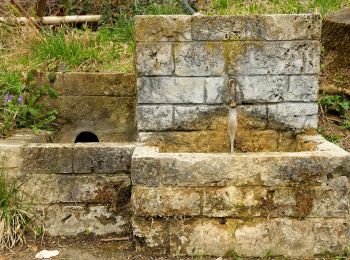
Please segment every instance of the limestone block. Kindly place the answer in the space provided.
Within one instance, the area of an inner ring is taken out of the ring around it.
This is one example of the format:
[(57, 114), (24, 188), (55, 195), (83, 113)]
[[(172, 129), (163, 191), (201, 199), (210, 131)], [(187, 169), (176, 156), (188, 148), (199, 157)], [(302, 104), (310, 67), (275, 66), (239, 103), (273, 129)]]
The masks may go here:
[(208, 104), (224, 104), (227, 98), (227, 86), (228, 82), (226, 77), (208, 77), (207, 79), (206, 77), (205, 88), (205, 103)]
[(146, 106), (141, 104), (137, 109), (137, 126), (138, 130), (154, 130), (152, 131), (160, 130), (164, 130), (171, 129), (173, 125), (173, 107), (169, 105), (161, 105), (157, 106), (153, 105)]
[[(242, 111), (241, 113), (245, 113), (249, 115), (251, 115), (257, 118), (259, 118), (263, 120), (266, 120), (267, 118), (267, 105), (261, 104), (256, 105), (254, 104), (250, 104), (246, 105), (246, 104), (244, 105), (240, 105), (238, 106), (238, 110), (239, 112)], [(264, 126), (265, 126), (265, 124), (261, 125)]]
[(75, 144), (73, 150), (73, 167), (74, 173), (80, 173), (84, 174), (93, 173), (108, 173), (110, 174), (124, 172), (130, 172), (131, 164), (131, 157), (134, 149), (134, 145), (106, 144), (101, 143), (97, 144), (84, 144)]
[(29, 197), (34, 199), (35, 203), (42, 205), (44, 204), (61, 203), (80, 203), (82, 202), (96, 204), (103, 204), (113, 206), (115, 211), (128, 211), (128, 209), (131, 193), (131, 185), (130, 176), (126, 175), (84, 175), (41, 174), (34, 174), (25, 176), (29, 180), (22, 186), (24, 191)]
[(138, 79), (138, 103), (147, 103), (151, 104), (162, 103), (172, 104), (179, 103), (204, 103), (204, 89), (207, 84), (207, 78), (192, 78), (156, 77), (144, 77)]
[(314, 255), (314, 245), (315, 247), (313, 228), (312, 222), (308, 220), (301, 220), (303, 221), (288, 219), (272, 219), (270, 220), (252, 221), (252, 223), (248, 223), (239, 227), (235, 230), (234, 235), (236, 240), (235, 251), (239, 256), (250, 257), (254, 257), (266, 255), (268, 254), (272, 256), (297, 257), (309, 257)]
[(98, 124), (108, 123), (121, 131), (130, 131), (134, 128), (135, 108), (135, 97), (119, 97), (97, 96), (62, 96), (52, 102), (52, 106), (58, 110), (59, 116), (63, 123), (72, 124), (80, 124), (84, 125), (86, 121)]
[(232, 156), (221, 154), (170, 154), (159, 154), (160, 158), (162, 181), (164, 185), (175, 186), (193, 187), (204, 186), (218, 186), (235, 185), (239, 186), (252, 185), (256, 185), (260, 183), (259, 172), (264, 166), (259, 165), (255, 157), (251, 156), (239, 155)]
[(136, 41), (140, 42), (144, 41), (148, 42), (167, 41), (191, 41), (191, 16), (179, 15), (160, 15), (154, 16), (148, 15), (146, 16), (136, 16), (135, 23), (135, 37)]
[(284, 103), (272, 104), (268, 105), (268, 112), (269, 120), (286, 125), (287, 127), (298, 128), (317, 128), (318, 122), (318, 106), (316, 102), (314, 103)]
[(300, 183), (311, 185), (320, 185), (323, 181), (327, 173), (331, 173), (336, 168), (342, 165), (342, 161), (333, 164), (329, 163), (324, 167), (325, 161), (329, 155), (327, 154), (321, 155), (317, 153), (307, 152), (303, 153), (273, 153), (239, 154), (175, 154), (170, 153), (159, 155), (160, 160), (162, 181), (164, 185), (197, 187), (200, 186), (249, 186), (253, 185), (276, 186), (294, 186), (302, 184)]
[(134, 74), (112, 73), (101, 73), (69, 72), (59, 73), (61, 72), (55, 74), (55, 78), (54, 82), (49, 82), (49, 74), (51, 77), (51, 74), (45, 73), (38, 74), (35, 79), (35, 85), (39, 87), (43, 85), (53, 87), (59, 95), (68, 96), (110, 96), (131, 97), (136, 95), (136, 78)]
[(138, 74), (147, 76), (150, 75), (161, 75), (163, 76), (168, 75), (172, 75), (174, 70), (174, 62), (173, 58), (172, 49), (173, 48), (171, 43), (156, 43), (153, 42), (149, 43), (138, 43), (136, 49), (136, 69)]
[(288, 78), (285, 76), (252, 76), (248, 77), (236, 77), (237, 85), (236, 90), (238, 95), (237, 100), (240, 103), (278, 102), (282, 101), (286, 101), (289, 99), (288, 84)]
[(24, 146), (24, 144), (5, 141), (0, 141), (0, 169), (3, 168), (18, 168), (22, 166), (23, 160), (22, 153), (22, 149)]
[(132, 203), (135, 215), (140, 216), (195, 216), (200, 214), (200, 206), (201, 200), (200, 191), (192, 188), (190, 189), (176, 188), (168, 187), (150, 188), (138, 186), (134, 186), (132, 193)]
[(210, 106), (203, 105), (199, 106), (174, 106), (174, 129), (183, 130), (199, 130), (212, 129), (215, 125), (216, 120), (224, 116), (226, 117), (228, 113), (226, 106)]
[(224, 50), (222, 44), (213, 42), (193, 42), (189, 43), (175, 43), (175, 76), (219, 76), (223, 75), (225, 67), (224, 56)]
[(86, 234), (86, 233), (98, 235), (114, 234), (120, 236), (128, 235), (131, 233), (130, 226), (130, 216), (122, 216), (114, 213), (105, 206), (77, 206), (53, 205), (45, 209), (45, 217), (44, 221), (45, 231), (52, 236), (76, 236), (79, 234)]
[(229, 255), (234, 252), (234, 235), (235, 227), (241, 224), (241, 221), (237, 220), (225, 219), (221, 223), (219, 219), (193, 219), (187, 220), (172, 221), (170, 224), (170, 251), (171, 255), (182, 256), (191, 256), (206, 255), (222, 256)]
[(30, 144), (23, 149), (23, 173), (30, 174), (55, 173), (73, 173), (73, 162), (72, 164), (73, 153), (72, 144)]
[(277, 42), (229, 42), (225, 43), (225, 56), (228, 68), (228, 75), (250, 75), (273, 74), (315, 74), (319, 73), (320, 56), (320, 46), (318, 41), (292, 41), (290, 42), (281, 41)]
[(262, 37), (266, 40), (319, 40), (321, 33), (321, 19), (320, 15), (316, 14), (275, 14), (271, 15), (264, 15), (259, 17), (260, 22), (262, 30)]
[(204, 16), (193, 16), (192, 21), (192, 30), (193, 40), (202, 41), (224, 41), (231, 40), (235, 41), (242, 40), (256, 40), (261, 39), (261, 34), (258, 21), (260, 19), (256, 16)]
[(150, 219), (146, 219), (139, 217), (132, 217), (132, 224), (133, 234), (136, 245), (136, 249), (138, 252), (143, 251), (147, 251), (148, 248), (152, 254), (157, 253), (165, 254), (168, 253), (167, 250), (169, 238), (167, 234), (167, 225), (166, 221), (158, 218)]
[(142, 185), (150, 187), (158, 186), (160, 183), (159, 171), (160, 169), (160, 163), (157, 154), (158, 148), (142, 147), (137, 147), (134, 152), (132, 157), (131, 170), (131, 179), (133, 185)]
[(258, 187), (251, 187), (245, 188), (230, 186), (231, 187), (217, 188), (208, 188), (204, 190), (203, 205), (203, 215), (210, 217), (236, 217), (240, 218), (249, 217), (255, 217), (260, 215), (262, 210), (264, 201), (266, 200), (267, 192), (266, 188)]
[(284, 100), (286, 101), (317, 101), (319, 87), (318, 86), (318, 80), (317, 76), (311, 76), (313, 75), (309, 76), (290, 76), (289, 88), (288, 99)]

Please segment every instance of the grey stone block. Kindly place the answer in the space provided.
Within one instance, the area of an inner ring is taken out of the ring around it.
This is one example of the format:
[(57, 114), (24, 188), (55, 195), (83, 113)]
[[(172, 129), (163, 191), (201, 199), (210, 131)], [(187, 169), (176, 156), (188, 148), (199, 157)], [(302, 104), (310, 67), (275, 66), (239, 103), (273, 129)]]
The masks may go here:
[(225, 67), (224, 56), (224, 50), (222, 44), (213, 42), (193, 42), (189, 43), (175, 43), (175, 76), (219, 76), (223, 75)]
[(75, 144), (73, 150), (73, 165), (74, 173), (80, 173), (84, 174), (93, 173), (103, 173), (110, 174), (124, 172), (130, 172), (131, 164), (131, 158), (134, 148), (133, 146), (129, 145), (125, 145), (97, 144)]
[(207, 79), (205, 78), (192, 78), (156, 77), (158, 78), (150, 77), (144, 77), (138, 79), (138, 102), (141, 103), (151, 104), (162, 103), (173, 104), (180, 103), (204, 103), (204, 87), (206, 87)]
[(131, 176), (133, 186), (140, 185), (151, 187), (158, 186), (160, 183), (160, 173), (159, 175), (160, 167), (160, 163), (157, 154), (158, 148), (142, 147), (137, 147), (134, 152), (132, 157)]
[(288, 127), (297, 128), (317, 128), (318, 124), (318, 107), (317, 103), (280, 103), (276, 104), (272, 104), (268, 105), (268, 114), (269, 120), (272, 120), (274, 122), (283, 124)]
[(228, 85), (227, 78), (225, 77), (208, 77), (207, 79), (206, 77), (205, 88), (205, 103), (208, 104), (224, 104), (227, 98), (227, 91)]
[(318, 84), (318, 77), (313, 75), (308, 76), (304, 76), (300, 75), (301, 76), (290, 76), (289, 88), (288, 101), (317, 101), (319, 87)]
[(140, 105), (137, 109), (137, 118), (138, 118), (137, 122), (138, 130), (146, 130), (144, 131), (150, 130), (154, 131), (171, 129), (173, 126), (173, 108), (172, 106), (164, 105), (154, 106), (156, 105), (148, 106), (144, 106)]
[(135, 37), (136, 41), (140, 42), (144, 41), (146, 42), (181, 41), (191, 41), (191, 16), (181, 15), (148, 15), (146, 16), (136, 16), (135, 23)]
[(275, 14), (271, 15), (264, 15), (259, 17), (259, 19), (262, 30), (261, 34), (263, 39), (268, 40), (317, 40), (320, 38), (321, 30), (321, 19), (320, 15), (316, 14)]
[(236, 87), (238, 103), (255, 103), (264, 102), (262, 103), (271, 102), (278, 102), (288, 100), (288, 76), (260, 76), (240, 77), (236, 77), (238, 90)]
[(26, 174), (61, 173), (73, 173), (73, 144), (30, 144), (23, 149), (23, 167), (22, 171)]
[(135, 215), (140, 216), (154, 216), (152, 217), (161, 216), (195, 216), (200, 214), (201, 198), (200, 191), (192, 188), (188, 189), (167, 187), (153, 188), (144, 187), (138, 186), (134, 186), (132, 193), (132, 203)]
[(259, 21), (258, 16), (193, 16), (192, 21), (192, 30), (193, 40), (202, 41), (225, 41), (229, 40), (231, 41), (260, 39), (261, 35), (258, 21)]
[(273, 74), (315, 74), (319, 73), (319, 65), (320, 61), (319, 57), (320, 51), (320, 46), (318, 41), (292, 41), (290, 42), (280, 41), (278, 42), (229, 42), (225, 43), (225, 50), (229, 76), (230, 75), (250, 75)]
[(52, 236), (76, 236), (79, 234), (84, 234), (89, 233), (97, 235), (104, 235), (111, 234), (123, 236), (129, 235), (131, 233), (130, 226), (130, 216), (123, 216), (116, 214), (109, 210), (107, 206), (78, 206), (56, 205), (52, 205), (45, 209), (45, 213), (44, 226), (47, 233)]
[(224, 115), (226, 116), (228, 112), (227, 107), (219, 106), (210, 106), (203, 105), (199, 106), (182, 106), (174, 107), (174, 129), (183, 130), (198, 130), (211, 129), (215, 119)]
[(111, 205), (115, 206), (115, 211), (129, 211), (129, 204), (131, 193), (131, 185), (130, 176), (125, 174), (115, 175), (107, 175), (103, 174), (95, 175), (85, 175), (39, 174), (33, 174), (31, 175), (27, 175), (28, 181), (23, 184), (22, 189), (26, 195), (33, 199), (40, 205), (56, 203), (85, 203)]
[(172, 75), (174, 71), (174, 64), (172, 47), (172, 43), (155, 43), (138, 43), (136, 49), (136, 69), (139, 75)]

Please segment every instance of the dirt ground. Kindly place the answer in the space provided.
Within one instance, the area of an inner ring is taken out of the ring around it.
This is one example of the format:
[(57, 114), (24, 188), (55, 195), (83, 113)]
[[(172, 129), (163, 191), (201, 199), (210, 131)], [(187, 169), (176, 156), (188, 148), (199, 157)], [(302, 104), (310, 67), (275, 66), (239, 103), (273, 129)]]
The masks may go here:
[(123, 260), (151, 260), (155, 259), (159, 260), (186, 259), (193, 259), (191, 258), (176, 258), (160, 256), (152, 256), (136, 253), (134, 246), (132, 241), (120, 241), (104, 242), (103, 238), (84, 236), (85, 237), (81, 237), (74, 238), (50, 238), (38, 239), (35, 241), (31, 238), (28, 239), (27, 244), (14, 249), (13, 252), (1, 253), (0, 251), (0, 260), (30, 260), (35, 259), (35, 255), (42, 250), (59, 250), (59, 256), (50, 258), (54, 260), (95, 260), (100, 259)]

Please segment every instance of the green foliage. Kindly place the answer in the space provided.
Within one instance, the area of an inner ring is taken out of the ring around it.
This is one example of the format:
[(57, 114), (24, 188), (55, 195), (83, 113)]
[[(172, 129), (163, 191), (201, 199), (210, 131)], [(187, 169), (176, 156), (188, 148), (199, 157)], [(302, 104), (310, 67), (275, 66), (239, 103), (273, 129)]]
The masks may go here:
[(157, 3), (161, 1), (150, 1), (150, 3), (146, 6), (136, 11), (138, 12), (135, 13), (139, 13), (147, 15), (163, 15), (182, 14), (186, 14), (185, 10), (181, 7), (180, 1), (171, 1), (167, 0), (169, 1), (162, 1), (161, 3)]
[(32, 202), (25, 202), (24, 198), (24, 194), (21, 190), (22, 185), (26, 182), (17, 183), (16, 181), (10, 182), (5, 174), (1, 168), (0, 173), (0, 250), (9, 250), (17, 245), (23, 244), (25, 241), (24, 235), (26, 231), (32, 231), (36, 233), (37, 228), (35, 224), (35, 216), (32, 212)]
[(57, 94), (55, 90), (46, 86), (42, 86), (37, 88), (32, 84), (33, 78), (32, 72), (28, 74), (27, 83), (24, 84), (23, 78), (21, 74), (14, 72), (0, 72), (0, 98), (1, 102), (0, 113), (0, 137), (4, 137), (10, 135), (16, 128), (30, 128), (35, 131), (44, 130), (51, 130), (58, 114), (56, 110), (51, 110), (47, 109), (47, 102), (45, 102), (45, 97), (47, 96), (51, 98), (57, 98)]
[(344, 115), (350, 108), (350, 101), (345, 98), (344, 96), (338, 95), (329, 95), (331, 96), (327, 96), (320, 98), (319, 103), (324, 108), (326, 112), (335, 112), (341, 115)]
[(209, 13), (214, 14), (241, 14), (284, 13), (302, 13), (317, 12), (323, 15), (331, 11), (336, 10), (342, 7), (350, 4), (350, 0), (308, 0), (304, 1), (298, 0), (263, 0), (257, 1), (239, 0), (235, 1), (225, 0), (213, 0), (211, 3), (211, 7)]

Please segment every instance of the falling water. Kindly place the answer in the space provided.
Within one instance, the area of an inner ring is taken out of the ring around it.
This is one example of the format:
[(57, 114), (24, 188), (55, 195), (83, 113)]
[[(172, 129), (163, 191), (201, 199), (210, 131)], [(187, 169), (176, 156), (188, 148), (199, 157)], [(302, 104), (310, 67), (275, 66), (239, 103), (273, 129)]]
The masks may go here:
[(236, 91), (236, 81), (235, 79), (231, 79), (229, 82), (230, 94), (229, 110), (228, 125), (228, 130), (230, 138), (231, 152), (232, 154), (234, 151), (234, 142), (237, 129), (237, 114)]
[(228, 128), (231, 144), (231, 153), (235, 152), (234, 151), (234, 144), (235, 136), (237, 128), (237, 108), (235, 107), (230, 107), (229, 110), (228, 124)]

